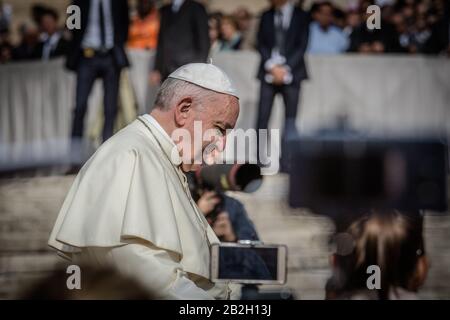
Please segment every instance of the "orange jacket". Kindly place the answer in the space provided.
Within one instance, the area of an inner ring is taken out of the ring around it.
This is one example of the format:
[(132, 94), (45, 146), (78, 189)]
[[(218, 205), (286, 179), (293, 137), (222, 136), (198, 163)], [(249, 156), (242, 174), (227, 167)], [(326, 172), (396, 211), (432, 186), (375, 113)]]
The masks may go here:
[(154, 10), (143, 19), (137, 16), (133, 18), (129, 28), (128, 47), (136, 49), (156, 49), (157, 45), (158, 36), (160, 23), (159, 15), (157, 10)]

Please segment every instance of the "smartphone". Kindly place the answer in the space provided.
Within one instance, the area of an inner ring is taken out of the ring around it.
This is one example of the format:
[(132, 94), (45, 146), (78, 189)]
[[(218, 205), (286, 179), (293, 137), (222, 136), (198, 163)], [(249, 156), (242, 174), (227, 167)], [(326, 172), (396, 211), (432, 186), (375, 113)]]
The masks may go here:
[(287, 268), (287, 247), (284, 245), (268, 245), (251, 243), (247, 244), (241, 243), (221, 243), (211, 245), (211, 280), (215, 282), (226, 282), (230, 281), (245, 284), (283, 284), (286, 282)]

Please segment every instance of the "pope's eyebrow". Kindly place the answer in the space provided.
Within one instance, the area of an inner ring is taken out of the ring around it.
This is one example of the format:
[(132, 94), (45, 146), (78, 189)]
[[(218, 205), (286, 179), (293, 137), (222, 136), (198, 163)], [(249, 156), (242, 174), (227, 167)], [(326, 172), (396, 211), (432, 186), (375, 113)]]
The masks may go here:
[(219, 121), (217, 121), (216, 124), (218, 124), (225, 128), (226, 129), (232, 129), (233, 127), (232, 125), (227, 122)]

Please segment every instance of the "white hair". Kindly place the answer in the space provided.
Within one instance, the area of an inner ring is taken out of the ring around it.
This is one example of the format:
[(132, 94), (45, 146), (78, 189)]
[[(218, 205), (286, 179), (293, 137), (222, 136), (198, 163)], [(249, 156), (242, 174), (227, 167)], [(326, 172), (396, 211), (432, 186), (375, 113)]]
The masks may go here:
[(175, 101), (180, 99), (183, 96), (188, 95), (192, 96), (195, 100), (200, 101), (199, 105), (201, 105), (201, 101), (203, 101), (203, 99), (211, 97), (214, 93), (213, 91), (206, 89), (186, 81), (172, 78), (167, 78), (162, 84), (159, 89), (156, 96), (155, 103), (155, 107), (164, 110), (169, 110), (173, 106)]

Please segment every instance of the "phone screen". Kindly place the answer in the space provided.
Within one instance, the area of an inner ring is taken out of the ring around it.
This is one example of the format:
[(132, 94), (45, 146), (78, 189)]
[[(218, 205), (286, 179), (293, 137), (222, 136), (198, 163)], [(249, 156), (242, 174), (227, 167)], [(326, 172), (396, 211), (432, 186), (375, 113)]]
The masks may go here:
[(241, 280), (277, 280), (278, 270), (278, 252), (279, 248), (255, 247), (231, 247), (221, 246), (219, 249), (219, 263), (218, 278), (226, 280), (228, 279)]

